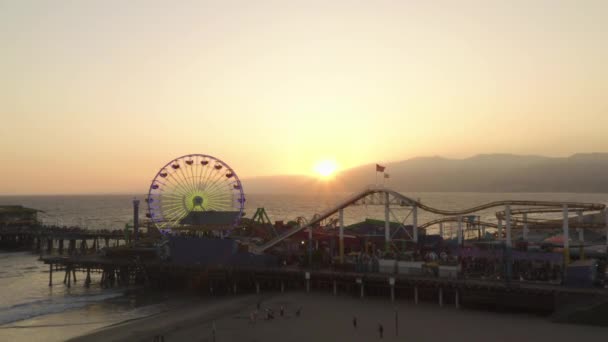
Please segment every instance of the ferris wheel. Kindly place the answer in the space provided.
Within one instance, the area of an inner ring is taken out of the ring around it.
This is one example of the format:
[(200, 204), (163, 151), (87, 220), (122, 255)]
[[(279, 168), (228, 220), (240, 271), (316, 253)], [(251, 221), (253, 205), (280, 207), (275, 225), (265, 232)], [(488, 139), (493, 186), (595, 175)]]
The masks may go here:
[(161, 232), (167, 233), (176, 228), (183, 226), (183, 221), (191, 212), (222, 212), (234, 216), (232, 226), (237, 225), (243, 213), (245, 200), (241, 182), (232, 168), (222, 161), (212, 156), (200, 154), (191, 154), (174, 159), (162, 167), (157, 173), (150, 185), (147, 201), (148, 205), (148, 216)]

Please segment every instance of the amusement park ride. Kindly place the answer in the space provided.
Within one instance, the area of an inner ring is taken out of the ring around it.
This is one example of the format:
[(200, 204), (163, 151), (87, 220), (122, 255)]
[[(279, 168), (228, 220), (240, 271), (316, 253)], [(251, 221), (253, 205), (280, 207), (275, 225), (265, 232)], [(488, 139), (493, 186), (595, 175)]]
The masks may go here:
[[(538, 201), (497, 201), (462, 210), (443, 210), (384, 187), (373, 186), (356, 193), (322, 213), (308, 219), (301, 217), (286, 224), (272, 224), (265, 210), (259, 209), (251, 219), (244, 219), (245, 197), (241, 181), (229, 165), (209, 155), (189, 154), (172, 160), (160, 169), (151, 182), (147, 199), (148, 232), (138, 235), (138, 201), (134, 200), (133, 234), (125, 232), (123, 245), (118, 244), (122, 232), (100, 232), (92, 237), (83, 232), (49, 232), (46, 236), (34, 231), (28, 235), (19, 231), (11, 241), (24, 241), (42, 251), (41, 245), (51, 252), (54, 240), (59, 241), (60, 255), (64, 239), (70, 242), (69, 257), (50, 255), (41, 259), (49, 265), (49, 283), (51, 287), (53, 270), (65, 270), (64, 282), (69, 288), (71, 277), (77, 270), (88, 273), (84, 284), (90, 284), (90, 271), (101, 272), (101, 286), (112, 286), (116, 281), (155, 284), (160, 287), (172, 282), (190, 286), (203, 281), (213, 294), (213, 288), (233, 289), (248, 288), (260, 293), (261, 280), (275, 287), (304, 282), (308, 292), (314, 278), (321, 284), (331, 282), (336, 295), (339, 282), (347, 290), (357, 283), (362, 298), (366, 287), (371, 286), (381, 291), (389, 284), (393, 301), (396, 287), (413, 292), (414, 302), (418, 302), (418, 289), (438, 290), (441, 304), (443, 291), (451, 291), (457, 308), (461, 293), (472, 302), (479, 300), (479, 295), (488, 296), (489, 300), (521, 301), (521, 307), (529, 307), (529, 300), (518, 299), (521, 293), (534, 302), (541, 289), (548, 301), (541, 306), (553, 309), (557, 304), (556, 296), (563, 292), (608, 285), (606, 262), (608, 247), (608, 211), (603, 203), (591, 203)], [(382, 208), (384, 220), (367, 220), (345, 227), (346, 209), (361, 205)], [(88, 249), (84, 242), (90, 238), (107, 240), (103, 248), (94, 243), (98, 255), (85, 255)], [(77, 239), (82, 240), (79, 256), (74, 253)], [(571, 227), (577, 230), (578, 237), (570, 238)], [(108, 244), (109, 239), (117, 240), (113, 247)], [(597, 293), (589, 289), (589, 298)], [(537, 235), (550, 235), (539, 240)], [(520, 291), (510, 298), (512, 291)]]
[[(373, 186), (356, 193), (330, 209), (307, 220), (302, 218), (292, 227), (277, 232), (264, 211), (258, 210), (251, 221), (271, 226), (272, 230), (265, 240), (249, 247), (250, 252), (262, 254), (301, 231), (308, 232), (311, 241), (313, 229), (332, 230), (337, 238), (339, 247), (338, 252), (340, 262), (344, 262), (344, 210), (350, 206), (363, 205), (384, 206), (384, 244), (387, 251), (394, 245), (398, 232), (402, 241), (417, 244), (421, 235), (425, 235), (429, 228), (438, 226), (439, 236), (445, 237), (444, 224), (457, 224), (456, 236), (459, 246), (475, 231), (485, 236), (487, 228), (496, 233), (496, 240), (501, 241), (509, 250), (513, 245), (514, 231), (521, 232), (523, 240), (527, 241), (530, 230), (559, 229), (563, 237), (563, 251), (566, 263), (569, 259), (570, 237), (570, 226), (574, 226), (578, 232), (578, 243), (584, 245), (584, 230), (600, 230), (608, 236), (608, 212), (604, 204), (594, 203), (539, 201), (497, 201), (462, 210), (445, 210), (432, 207), (388, 188)], [(221, 160), (208, 155), (192, 154), (174, 159), (162, 167), (151, 182), (147, 200), (148, 210), (147, 217), (165, 235), (186, 231), (203, 232), (213, 232), (214, 236), (225, 237), (238, 227), (244, 214), (245, 197), (242, 184), (234, 170)], [(494, 208), (500, 209), (495, 213), (496, 222), (482, 221), (477, 213)], [(419, 211), (424, 211), (440, 217), (422, 224), (418, 222)], [(547, 219), (546, 214), (561, 213), (561, 219)], [(591, 212), (600, 219), (589, 219)], [(396, 228), (391, 221), (399, 223)], [(571, 217), (570, 213), (575, 213), (577, 217)], [(232, 237), (238, 239), (237, 233)], [(537, 214), (541, 217), (530, 217)]]
[(163, 233), (167, 234), (173, 231), (186, 229), (191, 230), (211, 229), (228, 232), (238, 224), (243, 214), (245, 198), (241, 182), (237, 175), (232, 168), (222, 161), (209, 155), (197, 154), (191, 154), (174, 159), (162, 167), (157, 173), (151, 183), (147, 197), (148, 211), (147, 215), (151, 222)]
[[(608, 248), (608, 211), (604, 204), (542, 201), (497, 201), (462, 210), (439, 209), (385, 187), (373, 186), (356, 193), (322, 213), (308, 219), (301, 217), (286, 224), (272, 224), (264, 209), (259, 209), (251, 219), (244, 219), (245, 196), (241, 182), (233, 169), (218, 159), (204, 154), (190, 154), (172, 160), (160, 169), (151, 182), (147, 199), (148, 231), (138, 239), (138, 201), (134, 200), (133, 234), (125, 232), (123, 246), (118, 245), (121, 233), (101, 232), (92, 237), (83, 232), (59, 232), (54, 236), (17, 232), (18, 237), (12, 239), (52, 250), (54, 240), (59, 241), (60, 255), (64, 239), (70, 241), (69, 257), (50, 255), (41, 259), (49, 266), (49, 286), (53, 286), (53, 271), (65, 270), (64, 282), (69, 287), (77, 271), (86, 272), (85, 285), (90, 284), (91, 271), (100, 273), (102, 287), (133, 283), (152, 284), (161, 288), (175, 284), (191, 287), (208, 287), (211, 294), (217, 288), (237, 294), (237, 288), (259, 292), (262, 285), (274, 290), (305, 283), (307, 293), (313, 285), (322, 288), (333, 282), (333, 291), (359, 289), (361, 298), (368, 287), (381, 294), (389, 284), (392, 301), (398, 289), (401, 297), (413, 293), (414, 303), (418, 303), (418, 289), (428, 294), (437, 290), (440, 306), (443, 302), (443, 292), (450, 293), (458, 309), (462, 294), (465, 303), (499, 303), (527, 309), (543, 296), (537, 306), (545, 310), (556, 310), (561, 294), (585, 295), (589, 301), (597, 300), (597, 287), (608, 287), (606, 260)], [(345, 227), (346, 208), (361, 205), (382, 207), (384, 220), (368, 220)], [(105, 248), (94, 242), (97, 255), (87, 255), (86, 239), (106, 239)], [(77, 239), (82, 240), (81, 255), (74, 254)], [(570, 226), (578, 231), (578, 238), (570, 238)], [(537, 241), (538, 232), (551, 237)], [(586, 246), (593, 255), (585, 260)], [(115, 246), (109, 246), (109, 239), (117, 240)], [(571, 263), (570, 247), (576, 260)]]

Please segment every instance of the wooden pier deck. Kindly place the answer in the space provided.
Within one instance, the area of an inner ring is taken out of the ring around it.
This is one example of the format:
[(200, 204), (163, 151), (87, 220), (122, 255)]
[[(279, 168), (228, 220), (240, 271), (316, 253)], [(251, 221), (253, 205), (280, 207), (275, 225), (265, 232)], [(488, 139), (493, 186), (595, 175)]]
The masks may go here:
[(127, 243), (131, 240), (132, 234), (125, 234), (124, 230), (113, 229), (91, 230), (75, 227), (32, 226), (25, 226), (23, 227), (4, 227), (0, 228), (0, 248), (9, 249), (29, 249), (39, 252), (43, 251), (50, 253), (57, 250), (61, 255), (65, 251), (69, 254), (73, 253), (77, 250), (84, 252), (87, 248), (96, 250), (102, 247), (109, 247)]
[(283, 291), (290, 289), (308, 291), (323, 291), (335, 294), (346, 293), (356, 297), (377, 296), (385, 296), (391, 300), (408, 299), (416, 303), (420, 300), (427, 301), (437, 301), (441, 307), (446, 304), (490, 307), (520, 309), (528, 311), (553, 312), (564, 298), (582, 298), (586, 301), (606, 301), (608, 297), (608, 290), (597, 288), (569, 288), (558, 285), (466, 279), (451, 279), (428, 276), (416, 276), (403, 274), (342, 272), (328, 269), (316, 270), (308, 270), (291, 267), (262, 268), (197, 265), (178, 265), (162, 261), (104, 257), (91, 255), (87, 256), (57, 257), (42, 257), (43, 262), (49, 265), (49, 285), (51, 285), (53, 271), (64, 271), (64, 282), (69, 287), (77, 272), (86, 274), (85, 286), (90, 286), (90, 273), (101, 273), (101, 287), (111, 287), (116, 285), (141, 284), (161, 288), (186, 288), (207, 291), (212, 294), (228, 294), (240, 292)]

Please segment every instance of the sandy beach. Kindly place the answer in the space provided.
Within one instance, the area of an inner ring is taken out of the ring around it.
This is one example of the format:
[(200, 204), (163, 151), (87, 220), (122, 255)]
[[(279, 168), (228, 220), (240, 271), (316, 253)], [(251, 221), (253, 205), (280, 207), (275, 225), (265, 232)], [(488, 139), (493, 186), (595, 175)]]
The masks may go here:
[[(71, 341), (153, 341), (156, 335), (163, 335), (165, 341), (213, 341), (213, 329), (215, 325), (215, 341), (285, 341), (295, 342), (304, 341), (368, 341), (380, 339), (378, 325), (383, 324), (385, 341), (435, 341), (439, 340), (460, 341), (484, 341), (490, 339), (494, 341), (546, 341), (599, 340), (608, 336), (608, 328), (552, 323), (543, 317), (524, 314), (512, 314), (456, 309), (451, 306), (440, 307), (432, 303), (415, 304), (408, 301), (399, 301), (394, 305), (382, 298), (361, 299), (345, 296), (334, 297), (330, 295), (297, 293), (257, 296), (253, 295), (204, 299), (198, 299), (181, 308), (165, 312), (149, 317), (106, 328)], [(261, 298), (261, 311), (255, 324), (249, 320)], [(275, 314), (275, 319), (265, 320), (265, 308), (271, 308)], [(282, 318), (278, 311), (282, 305), (286, 311)], [(301, 307), (301, 316), (296, 318), (295, 311)], [(357, 317), (357, 328), (353, 328), (353, 317)], [(396, 330), (395, 313), (398, 312), (398, 325)]]

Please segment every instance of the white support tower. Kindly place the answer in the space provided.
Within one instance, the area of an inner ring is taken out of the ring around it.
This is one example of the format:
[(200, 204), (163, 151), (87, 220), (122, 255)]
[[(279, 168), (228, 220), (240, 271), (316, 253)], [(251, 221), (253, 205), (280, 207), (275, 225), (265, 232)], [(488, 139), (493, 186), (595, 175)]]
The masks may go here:
[(506, 205), (505, 208), (506, 228), (506, 246), (509, 248), (513, 247), (512, 246), (511, 227), (511, 212), (510, 205)]
[(527, 219), (527, 213), (524, 213), (523, 216), (523, 239), (524, 241), (528, 241), (528, 237), (529, 229)]
[(463, 240), (463, 236), (462, 221), (462, 216), (458, 216), (458, 225), (457, 232), (458, 244), (461, 245)]
[(417, 211), (417, 207), (415, 204), (412, 209), (412, 216), (413, 224), (412, 222), (413, 235), (413, 239), (416, 244), (418, 241), (418, 222)]
[(585, 243), (584, 242), (584, 230), (582, 226), (583, 224), (583, 213), (582, 211), (578, 211), (577, 213), (578, 229), (578, 239), (581, 244)]
[(387, 251), (389, 250), (390, 242), (390, 208), (389, 193), (386, 192), (384, 193), (385, 197), (385, 245), (386, 243), (385, 250)]
[(585, 246), (584, 239), (583, 218), (583, 212), (578, 210), (577, 215), (578, 234), (579, 248), (579, 257), (580, 261), (585, 259), (584, 250)]
[(606, 232), (605, 231), (606, 237), (606, 251), (608, 254), (608, 208), (605, 208), (604, 211), (605, 224), (605, 228)]
[(498, 222), (497, 227), (498, 233), (497, 240), (502, 240), (502, 235), (503, 231), (502, 220), (501, 218), (498, 218)]
[(568, 206), (567, 204), (563, 204), (563, 245), (564, 259), (564, 263), (565, 265), (569, 264), (570, 259), (569, 258), (569, 231), (568, 210)]
[(343, 208), (339, 210), (339, 251), (340, 263), (343, 264), (344, 262), (344, 210)]

